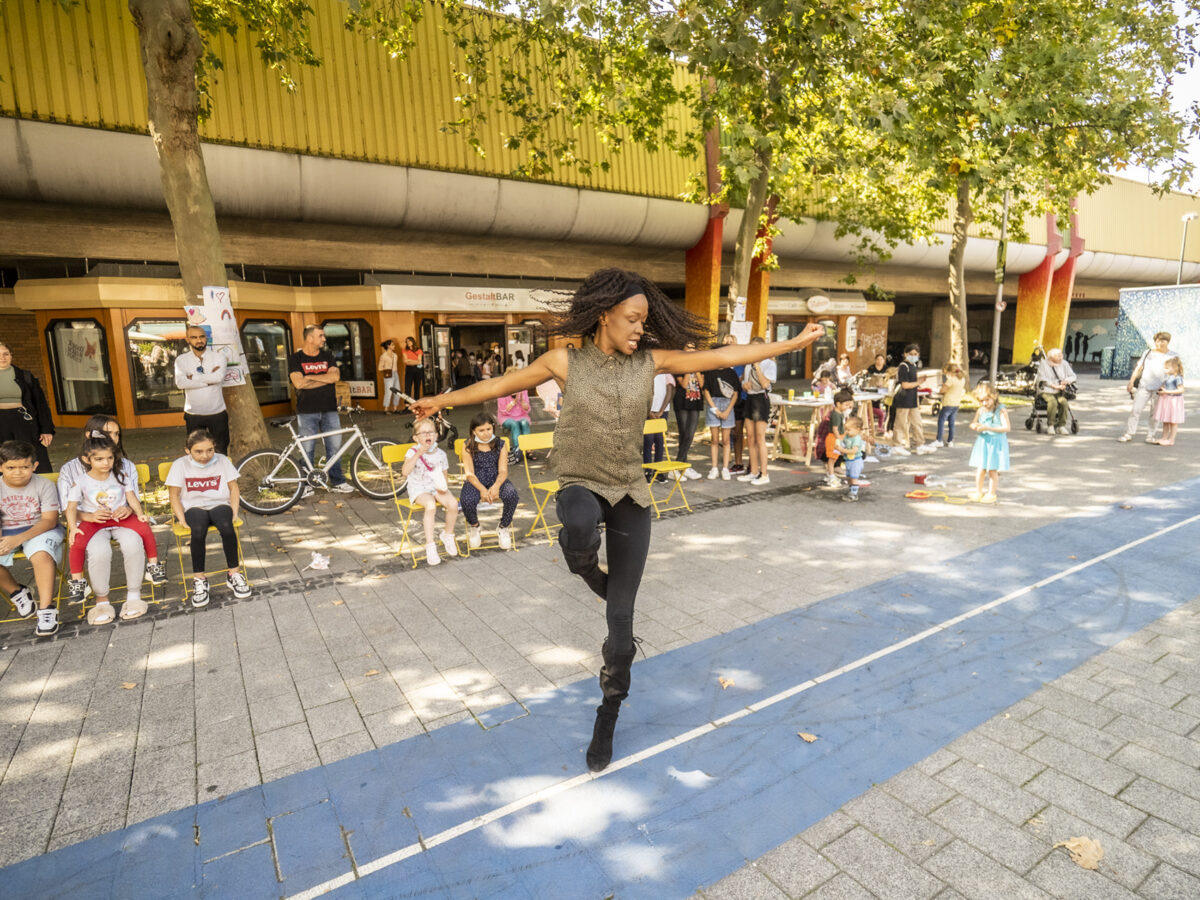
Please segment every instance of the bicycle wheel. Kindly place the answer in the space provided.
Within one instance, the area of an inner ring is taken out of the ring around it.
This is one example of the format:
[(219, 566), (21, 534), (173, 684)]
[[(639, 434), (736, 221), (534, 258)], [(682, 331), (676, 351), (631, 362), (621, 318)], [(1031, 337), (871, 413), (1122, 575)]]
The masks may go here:
[(377, 440), (370, 442), (369, 446), (376, 459), (381, 462), (378, 466), (372, 461), (366, 447), (360, 447), (354, 456), (351, 468), (351, 478), (358, 489), (365, 495), (376, 500), (390, 500), (403, 485), (403, 481), (398, 476), (394, 483), (389, 474), (389, 466), (382, 463), (382, 451), (384, 447), (396, 445), (393, 441)]
[(296, 461), (273, 450), (259, 450), (246, 455), (237, 465), (239, 475), (238, 482), (241, 506), (259, 515), (272, 515), (284, 512), (297, 502), (306, 483)]

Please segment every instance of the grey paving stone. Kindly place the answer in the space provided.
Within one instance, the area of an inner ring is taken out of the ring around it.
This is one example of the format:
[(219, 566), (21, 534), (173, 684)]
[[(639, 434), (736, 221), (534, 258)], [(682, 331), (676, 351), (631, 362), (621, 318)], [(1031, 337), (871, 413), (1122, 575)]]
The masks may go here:
[(1095, 682), (1099, 682), (1114, 689), (1122, 690), (1169, 708), (1174, 706), (1188, 694), (1188, 693), (1166, 683), (1159, 684), (1143, 681), (1121, 670), (1105, 669), (1091, 678)]
[(1157, 857), (1174, 866), (1200, 878), (1200, 835), (1184, 831), (1155, 817), (1149, 817), (1129, 838), (1129, 844)]
[(870, 886), (870, 891), (893, 898), (931, 898), (943, 888), (943, 883), (932, 876), (862, 828), (856, 827), (821, 850), (824, 856), (861, 884)]
[(1200, 720), (1160, 705), (1160, 704), (1124, 690), (1115, 690), (1100, 701), (1102, 704), (1142, 722), (1154, 725), (1173, 734), (1186, 735), (1200, 725)]
[(1124, 841), (1104, 829), (1082, 820), (1057, 807), (1050, 806), (1024, 825), (1026, 831), (1044, 842), (1048, 853), (1055, 844), (1073, 837), (1082, 836), (1090, 837), (1100, 843), (1106, 853), (1100, 867), (1106, 877), (1132, 890), (1140, 884), (1156, 863), (1154, 857)]
[(1116, 717), (1117, 712), (1111, 708), (1089, 701), (1047, 685), (1037, 691), (1028, 698), (1030, 702), (1040, 705), (1094, 728), (1101, 728)]
[(947, 749), (943, 748), (936, 751), (914, 765), (916, 769), (927, 775), (932, 776), (956, 761), (958, 757)]
[(819, 850), (829, 843), (848, 832), (855, 827), (856, 823), (839, 810), (832, 813), (802, 832), (799, 837), (814, 848)]
[(1044, 806), (1044, 801), (1024, 790), (972, 763), (961, 760), (935, 776), (943, 784), (1014, 823), (1022, 823)]
[(950, 833), (993, 858), (1014, 872), (1025, 873), (1048, 852), (1045, 844), (995, 813), (964, 797), (956, 797), (932, 813), (931, 818)]
[(73, 845), (124, 827), (125, 818), (112, 818), (104, 816), (98, 816), (84, 826), (73, 831), (55, 831), (48, 842), (45, 852), (49, 853), (62, 848)]
[(1075, 672), (1070, 672), (1050, 682), (1052, 686), (1065, 692), (1077, 695), (1088, 701), (1095, 701), (1110, 692), (1114, 686), (1103, 681), (1099, 676), (1085, 677)]
[(187, 804), (195, 802), (196, 748), (193, 743), (186, 743), (147, 753), (139, 753), (135, 756), (130, 796), (143, 796), (166, 791), (174, 796), (188, 795)]
[(335, 671), (333, 675), (319, 675), (315, 677), (300, 678), (295, 681), (295, 688), (304, 709), (320, 706), (333, 702), (349, 698), (350, 694), (340, 674)]
[(1045, 764), (1030, 756), (1019, 753), (977, 732), (969, 732), (948, 745), (948, 749), (966, 760), (982, 765), (984, 768), (1018, 786), (1025, 783), (1045, 768)]
[(1200, 741), (1166, 731), (1151, 724), (1140, 721), (1127, 716), (1121, 716), (1106, 727), (1105, 731), (1126, 741), (1135, 743), (1190, 766), (1200, 767)]
[[(1162, 665), (1154, 665), (1150, 661), (1137, 659), (1128, 654), (1109, 650), (1097, 657), (1097, 661), (1106, 667), (1121, 670), (1147, 683), (1160, 683), (1166, 680), (1171, 673), (1170, 668)], [(1162, 659), (1162, 654), (1154, 653), (1155, 660)]]
[(1129, 834), (1143, 821), (1144, 815), (1141, 810), (1055, 770), (1046, 770), (1026, 786), (1028, 791), (1098, 827), (1104, 828), (1122, 839)]
[(885, 842), (911, 859), (920, 862), (927, 859), (951, 840), (952, 836), (925, 817), (921, 816), (877, 785), (844, 806), (843, 811)]
[(298, 765), (305, 769), (319, 763), (315, 745), (309, 732), (307, 724), (295, 724), (254, 736), (260, 769), (264, 773), (275, 773), (286, 768), (295, 771), (300, 770), (291, 767)]
[(1102, 758), (1107, 758), (1127, 742), (1121, 735), (1093, 728), (1052, 710), (1043, 709), (1030, 717), (1027, 722), (1031, 725), (1040, 729), (1041, 733), (1054, 735), (1058, 739)]
[(199, 762), (209, 762), (227, 755), (233, 755), (253, 749), (254, 743), (250, 715), (241, 715), (210, 724), (200, 726), (197, 730), (197, 758)]
[(1139, 888), (1138, 893), (1143, 897), (1158, 900), (1194, 900), (1200, 896), (1200, 880), (1173, 867), (1166, 863), (1161, 863)]
[(1118, 796), (1120, 800), (1138, 809), (1151, 814), (1191, 833), (1200, 833), (1200, 802), (1142, 777), (1135, 781)]
[(43, 852), (50, 839), (54, 819), (57, 813), (56, 805), (22, 815), (13, 810), (3, 809), (3, 815), (0, 815), (0, 867), (7, 866)]
[[(955, 795), (955, 789), (919, 771), (915, 768), (910, 768), (894, 776), (882, 785), (885, 790), (919, 813), (925, 815)], [(951, 764), (947, 768), (963, 764), (959, 761)]]
[(1027, 755), (1051, 768), (1068, 774), (1108, 795), (1114, 795), (1131, 782), (1136, 775), (1121, 765), (1119, 761), (1120, 751), (1108, 760), (1102, 759), (1072, 745), (1063, 742), (1052, 736), (1047, 736), (1025, 750)]
[(1142, 776), (1187, 795), (1193, 800), (1200, 800), (1200, 770), (1183, 764), (1173, 759), (1163, 756), (1136, 744), (1130, 744), (1114, 755), (1113, 760)]
[(1033, 719), (1037, 710), (1045, 710), (1041, 707), (1036, 707), (1034, 712), (1021, 721), (1010, 713), (1003, 713), (983, 723), (977, 728), (976, 732), (1014, 750), (1022, 750), (1042, 736), (1044, 732), (1037, 727)]
[(868, 891), (849, 876), (843, 873), (826, 882), (810, 894), (805, 895), (805, 900), (873, 900), (878, 896)]
[(261, 783), (257, 753), (254, 749), (237, 754), (233, 754), (213, 761), (199, 764), (197, 768), (196, 785), (197, 801), (201, 802), (234, 793)]
[(1025, 900), (1049, 900), (1049, 895), (1028, 883), (1016, 874), (962, 841), (956, 840), (925, 862), (925, 868), (944, 882), (948, 883), (967, 899), (988, 900), (999, 896), (1018, 898)]
[(837, 868), (797, 836), (759, 858), (755, 864), (776, 885), (788, 896), (796, 897), (806, 894), (838, 873)]
[(1133, 892), (1108, 878), (1101, 872), (1084, 869), (1071, 861), (1065, 849), (1058, 849), (1036, 866), (1028, 876), (1030, 881), (1056, 898), (1063, 900), (1131, 900), (1137, 896)]
[(698, 895), (708, 900), (786, 900), (787, 895), (771, 882), (763, 872), (751, 865), (747, 865), (712, 885), (701, 890)]
[(365, 727), (357, 708), (351, 699), (345, 699), (324, 705), (306, 709), (307, 722), (313, 741), (319, 745), (355, 732), (365, 732)]
[(375, 744), (365, 727), (361, 726), (359, 730), (316, 745), (322, 765), (328, 765), (358, 754), (375, 749)]
[(255, 734), (264, 733), (288, 725), (305, 722), (305, 714), (299, 697), (294, 688), (290, 688), (285, 692), (265, 699), (252, 699), (249, 704), (249, 710), (252, 729)]

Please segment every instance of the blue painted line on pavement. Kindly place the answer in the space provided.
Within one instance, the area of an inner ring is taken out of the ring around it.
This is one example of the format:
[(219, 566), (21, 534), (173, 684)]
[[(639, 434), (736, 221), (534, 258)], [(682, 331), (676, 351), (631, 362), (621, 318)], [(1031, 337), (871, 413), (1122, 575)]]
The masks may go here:
[[(710, 725), (778, 692), (816, 678), (1159, 529), (1181, 525), (1200, 508), (1200, 478), (1139, 497), (1133, 508), (1065, 520), (635, 664), (632, 693), (617, 726), (617, 762), (698, 728), (709, 728), (691, 740), (519, 808), (478, 828), (469, 821), (580, 775), (597, 692), (591, 679), (541, 696), (492, 715), (500, 724), (487, 731), (468, 721), (153, 820), (5, 868), (0, 879), (13, 896), (293, 896), (323, 885), (340, 897), (687, 896), (815, 823), (876, 782), (884, 781), (1041, 686), (1194, 596), (1191, 563), (1200, 523), (1187, 524), (812, 687), (712, 729)], [(371, 872), (372, 863), (398, 852), (407, 857)], [(813, 745), (800, 741), (797, 730), (819, 735)], [(718, 675), (735, 682), (722, 690)]]

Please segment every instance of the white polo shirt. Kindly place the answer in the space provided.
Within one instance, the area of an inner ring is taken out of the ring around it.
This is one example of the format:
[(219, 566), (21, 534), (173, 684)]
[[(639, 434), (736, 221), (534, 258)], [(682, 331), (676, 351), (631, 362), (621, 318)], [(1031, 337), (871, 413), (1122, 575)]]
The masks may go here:
[(225, 357), (209, 347), (199, 358), (190, 347), (187, 351), (179, 355), (175, 361), (175, 381), (177, 386), (184, 391), (184, 412), (193, 415), (214, 415), (224, 411), (226, 407), (221, 387), (225, 376)]

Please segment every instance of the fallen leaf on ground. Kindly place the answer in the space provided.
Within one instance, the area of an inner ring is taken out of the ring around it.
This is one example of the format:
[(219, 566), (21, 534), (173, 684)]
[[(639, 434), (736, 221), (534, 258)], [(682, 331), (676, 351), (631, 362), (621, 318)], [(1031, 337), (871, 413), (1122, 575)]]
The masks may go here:
[(138, 684), (134, 682), (125, 682), (121, 684), (122, 689), (130, 690), (135, 688)]
[(369, 677), (376, 676), (380, 674), (379, 670), (375, 669), (371, 669), (364, 673), (364, 677)]
[(944, 525), (938, 524), (933, 525), (934, 530), (951, 530), (951, 526)]
[(336, 599), (332, 601), (332, 605), (343, 605), (345, 601), (341, 599)]
[(339, 509), (343, 508), (345, 504), (340, 502), (335, 504), (335, 509)]
[(719, 683), (724, 690), (731, 686), (734, 686), (735, 683), (731, 680), (722, 677), (719, 678)]
[(1104, 851), (1100, 844), (1092, 838), (1080, 836), (1056, 843), (1054, 847), (1064, 847), (1070, 854), (1072, 861), (1084, 869), (1096, 870), (1100, 861), (1104, 855)]
[(935, 846), (936, 842), (931, 839), (927, 839), (921, 842), (925, 846)]
[(900, 596), (904, 598), (911, 598), (912, 595), (908, 593), (902, 593)]
[(805, 742), (809, 743), (813, 743), (818, 739), (816, 735), (810, 733), (802, 732), (797, 732), (798, 736), (802, 738)]
[(327, 505), (329, 501), (327, 500), (319, 500), (318, 503), (319, 504), (323, 505)]
[(1076, 560), (1078, 557), (1075, 555), (1070, 555), (1068, 558), (1072, 560)]
[(1125, 509), (1131, 509), (1134, 507), (1131, 505), (1123, 504), (1118, 508)]

